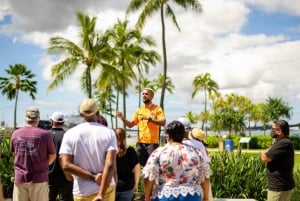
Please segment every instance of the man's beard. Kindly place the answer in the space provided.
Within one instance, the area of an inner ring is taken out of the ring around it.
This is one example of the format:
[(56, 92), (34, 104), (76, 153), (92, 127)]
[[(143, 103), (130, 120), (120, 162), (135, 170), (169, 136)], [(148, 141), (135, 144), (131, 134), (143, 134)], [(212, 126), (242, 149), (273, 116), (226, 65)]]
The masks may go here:
[(151, 100), (149, 99), (147, 99), (142, 101), (144, 102), (142, 103), (147, 104), (151, 102)]

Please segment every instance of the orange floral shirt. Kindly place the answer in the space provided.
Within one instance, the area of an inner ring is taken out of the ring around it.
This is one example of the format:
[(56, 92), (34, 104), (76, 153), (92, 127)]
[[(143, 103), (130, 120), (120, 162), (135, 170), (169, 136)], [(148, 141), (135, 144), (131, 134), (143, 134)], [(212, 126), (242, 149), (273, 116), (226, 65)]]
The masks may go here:
[(151, 119), (161, 120), (165, 119), (165, 116), (163, 111), (162, 108), (152, 103), (151, 105), (146, 107), (145, 105), (137, 109), (137, 110), (134, 114), (132, 121), (137, 125), (138, 125), (139, 133), (137, 141), (139, 143), (158, 144), (159, 140), (159, 125), (157, 125), (150, 121), (141, 119), (142, 115), (149, 117), (153, 118)]

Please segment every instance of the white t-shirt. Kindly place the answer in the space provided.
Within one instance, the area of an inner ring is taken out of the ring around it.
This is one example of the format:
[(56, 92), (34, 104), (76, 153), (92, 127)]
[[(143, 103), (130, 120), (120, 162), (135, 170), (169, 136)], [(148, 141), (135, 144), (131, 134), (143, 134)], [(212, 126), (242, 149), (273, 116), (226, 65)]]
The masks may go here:
[[(117, 150), (116, 136), (113, 130), (95, 122), (86, 122), (78, 125), (68, 130), (64, 135), (60, 149), (59, 154), (68, 154), (73, 156), (73, 163), (90, 172), (96, 174), (103, 171), (105, 163), (105, 158), (107, 151), (113, 150)], [(76, 176), (74, 176), (73, 194), (75, 195), (84, 196), (92, 194), (97, 193), (99, 189), (99, 185), (92, 181), (83, 179)], [(112, 181), (111, 186), (115, 183)]]

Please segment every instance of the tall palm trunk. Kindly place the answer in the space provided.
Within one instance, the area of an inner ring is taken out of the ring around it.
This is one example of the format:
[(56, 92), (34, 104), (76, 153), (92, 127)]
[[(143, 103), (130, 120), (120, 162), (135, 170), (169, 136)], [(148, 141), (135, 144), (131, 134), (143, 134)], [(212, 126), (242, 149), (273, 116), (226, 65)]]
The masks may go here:
[[(119, 97), (120, 99), (119, 94), (120, 94), (119, 90), (117, 90), (116, 101), (116, 110), (119, 110)], [(116, 129), (118, 126), (118, 119), (116, 116), (115, 121)]]
[(161, 15), (162, 33), (162, 39), (163, 57), (163, 80), (161, 92), (160, 106), (164, 111), (164, 99), (166, 86), (167, 68), (167, 56), (166, 47), (165, 34), (166, 30), (165, 30), (164, 13), (164, 4), (161, 4)]
[[(164, 4), (161, 4), (161, 14), (162, 32), (162, 39), (163, 57), (163, 82), (161, 92), (160, 106), (164, 111), (164, 99), (166, 87), (167, 68), (167, 56), (166, 47), (165, 34), (166, 30), (165, 30), (164, 13)], [(160, 144), (161, 127), (159, 127), (159, 134), (158, 143)]]
[(86, 79), (87, 82), (88, 98), (92, 98), (92, 88), (91, 79), (91, 75), (90, 66), (88, 66), (87, 69), (87, 73), (86, 77), (87, 81)]
[[(124, 77), (122, 80), (123, 85), (122, 83), (123, 87), (122, 85), (123, 100), (123, 112), (125, 120), (126, 118), (126, 85)], [(125, 71), (124, 62), (123, 60), (122, 65), (122, 72), (123, 72)], [(126, 124), (123, 124), (123, 129), (126, 130)]]
[(14, 109), (14, 131), (16, 129), (17, 125), (17, 107), (18, 99), (19, 89), (17, 89), (16, 92), (15, 102)]
[(207, 136), (207, 88), (204, 88), (205, 98), (204, 106), (205, 120), (205, 136)]

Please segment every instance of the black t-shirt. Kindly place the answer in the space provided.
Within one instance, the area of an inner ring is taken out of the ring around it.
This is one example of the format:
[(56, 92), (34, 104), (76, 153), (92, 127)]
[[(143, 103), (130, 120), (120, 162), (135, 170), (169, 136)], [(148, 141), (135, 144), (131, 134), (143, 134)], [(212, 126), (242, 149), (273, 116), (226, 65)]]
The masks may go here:
[(268, 189), (275, 191), (285, 191), (293, 189), (295, 187), (295, 183), (293, 178), (294, 156), (294, 150), (293, 145), (291, 141), (288, 137), (285, 137), (280, 140), (274, 144), (272, 146), (268, 152), (266, 154), (272, 161), (267, 163), (266, 169), (266, 173), (268, 181)]
[(118, 174), (117, 190), (115, 191), (119, 192), (131, 190), (134, 186), (134, 176), (133, 171), (132, 171), (137, 164), (138, 164), (138, 160), (136, 151), (132, 147), (128, 147), (125, 155), (121, 157), (119, 157), (117, 156), (116, 164), (117, 162), (117, 176)]
[(56, 148), (56, 152), (57, 156), (56, 159), (49, 167), (48, 175), (49, 179), (49, 185), (62, 185), (69, 182), (65, 177), (65, 176), (60, 166), (59, 161), (59, 151), (63, 137), (64, 133), (65, 133), (64, 129), (60, 128), (51, 128), (49, 131), (53, 139), (54, 144)]

